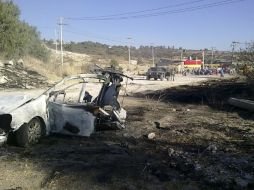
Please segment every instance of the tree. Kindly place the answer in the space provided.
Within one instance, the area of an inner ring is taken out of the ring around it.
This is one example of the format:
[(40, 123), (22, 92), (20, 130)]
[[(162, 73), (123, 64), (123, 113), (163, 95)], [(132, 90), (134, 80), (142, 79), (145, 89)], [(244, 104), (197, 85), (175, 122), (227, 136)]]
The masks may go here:
[[(0, 1), (0, 51), (5, 53), (3, 55), (8, 57), (13, 54), (13, 52), (17, 47), (19, 42), (18, 35), (18, 28), (19, 24), (18, 20), (20, 12), (17, 6), (16, 6), (11, 2), (4, 2)], [(18, 51), (16, 51), (15, 54), (18, 54)]]
[(253, 67), (254, 61), (254, 43), (248, 43), (247, 47), (245, 48), (240, 49), (240, 51), (241, 52), (237, 53), (237, 61), (245, 64), (252, 65)]
[(237, 62), (244, 66), (242, 66), (243, 73), (246, 77), (249, 84), (254, 87), (254, 42), (252, 43), (248, 43), (246, 48), (241, 49), (239, 50), (241, 51), (236, 54)]
[(21, 57), (28, 54), (43, 60), (47, 60), (49, 53), (45, 47), (41, 44), (40, 36), (35, 27), (31, 27), (26, 23), (19, 20), (20, 12), (19, 8), (11, 1), (0, 1), (0, 51), (4, 57), (9, 58)]

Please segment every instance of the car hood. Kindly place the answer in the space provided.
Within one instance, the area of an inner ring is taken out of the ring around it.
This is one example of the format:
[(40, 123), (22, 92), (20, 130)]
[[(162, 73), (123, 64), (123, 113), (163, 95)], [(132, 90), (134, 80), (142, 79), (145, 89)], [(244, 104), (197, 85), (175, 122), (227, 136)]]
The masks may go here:
[(17, 108), (23, 104), (27, 102), (32, 99), (32, 97), (28, 95), (1, 95), (0, 100), (0, 114), (7, 113), (9, 113)]

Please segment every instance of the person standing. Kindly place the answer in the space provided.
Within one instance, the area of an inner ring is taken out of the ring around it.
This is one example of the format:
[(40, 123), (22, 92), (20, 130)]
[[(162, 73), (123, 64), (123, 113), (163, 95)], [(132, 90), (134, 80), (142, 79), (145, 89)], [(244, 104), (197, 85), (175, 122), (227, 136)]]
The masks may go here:
[(224, 70), (225, 69), (221, 68), (220, 73), (221, 75), (219, 76), (224, 77)]
[(172, 68), (170, 71), (170, 77), (171, 81), (174, 81), (175, 79), (175, 68)]

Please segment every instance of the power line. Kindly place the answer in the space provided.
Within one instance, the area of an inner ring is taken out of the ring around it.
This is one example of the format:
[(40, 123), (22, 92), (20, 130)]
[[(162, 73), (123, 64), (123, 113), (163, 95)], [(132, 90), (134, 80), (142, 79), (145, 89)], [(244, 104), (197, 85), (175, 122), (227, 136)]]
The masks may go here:
[[(175, 4), (162, 7), (155, 8), (151, 9), (149, 9), (138, 11), (134, 11), (121, 13), (115, 14), (103, 15), (97, 16), (93, 16), (81, 17), (84, 19), (102, 18), (112, 17), (125, 15), (134, 14), (138, 14), (142, 13), (155, 11), (169, 8), (178, 7), (190, 4), (193, 4), (205, 1), (208, 1), (206, 0), (196, 0), (194, 1), (193, 1), (182, 3)], [(71, 18), (65, 18), (68, 19), (73, 19)]]
[(224, 1), (219, 1), (217, 2), (200, 5), (196, 6), (186, 7), (181, 9), (177, 9), (168, 11), (159, 12), (143, 14), (139, 15), (119, 16), (113, 17), (115, 16), (109, 17), (93, 17), (87, 18), (83, 17), (77, 18), (68, 18), (66, 19), (73, 20), (91, 20), (95, 21), (116, 20), (120, 20), (133, 19), (142, 18), (159, 16), (173, 14), (181, 13), (186, 12), (190, 12), (198, 10), (200, 10), (208, 8), (231, 4), (244, 1), (246, 0), (222, 0)]
[(133, 18), (142, 18), (158, 16), (172, 14), (187, 12), (196, 11), (194, 10), (199, 10), (207, 8), (220, 6), (223, 5), (230, 4), (234, 2), (242, 1), (244, 0), (231, 1), (233, 0), (225, 0), (223, 1), (202, 5), (189, 7), (185, 8), (179, 9), (168, 11), (161, 12), (148, 14), (141, 15), (135, 16), (123, 17), (115, 18), (97, 19), (94, 20), (119, 20)]

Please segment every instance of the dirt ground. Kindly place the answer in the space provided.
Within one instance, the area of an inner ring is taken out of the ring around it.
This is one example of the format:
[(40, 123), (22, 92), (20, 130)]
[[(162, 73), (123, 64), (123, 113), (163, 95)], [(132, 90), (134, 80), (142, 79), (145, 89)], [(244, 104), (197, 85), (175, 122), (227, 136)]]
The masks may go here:
[[(254, 189), (254, 125), (253, 114), (227, 106), (225, 99), (229, 96), (240, 94), (244, 97), (249, 95), (249, 89), (242, 83), (238, 83), (233, 80), (218, 80), (216, 81), (202, 82), (198, 85), (186, 85), (164, 90), (155, 88), (161, 81), (151, 81), (152, 85), (147, 85), (145, 94), (142, 90), (133, 91), (124, 100), (124, 106), (128, 113), (126, 129), (117, 131), (100, 131), (88, 138), (53, 135), (46, 137), (38, 144), (29, 148), (23, 148), (7, 145), (0, 148), (0, 189), (123, 189), (183, 189), (187, 190), (202, 189)], [(148, 140), (148, 136), (155, 136)], [(134, 83), (134, 87), (139, 86)]]

